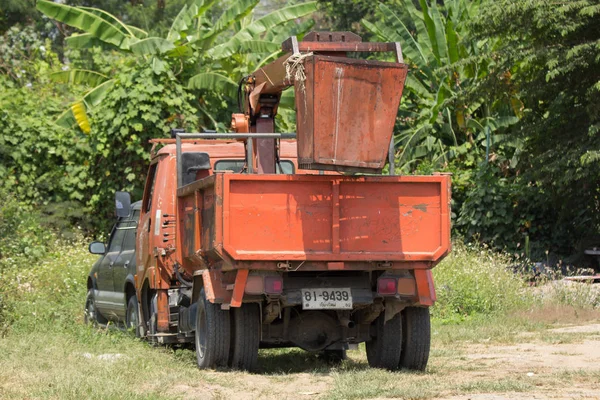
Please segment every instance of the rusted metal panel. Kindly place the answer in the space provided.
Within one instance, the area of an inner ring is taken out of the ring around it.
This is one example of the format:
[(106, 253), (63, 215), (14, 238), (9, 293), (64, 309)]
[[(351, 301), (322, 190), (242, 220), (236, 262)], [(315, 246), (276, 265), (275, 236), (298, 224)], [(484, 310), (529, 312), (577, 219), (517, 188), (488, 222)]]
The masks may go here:
[[(298, 50), (301, 52), (388, 52), (395, 51), (395, 42), (385, 43), (363, 42), (322, 42), (302, 41), (298, 43)], [(291, 43), (286, 40), (282, 45), (282, 50), (288, 52), (292, 51)]]
[(418, 299), (420, 305), (427, 306), (432, 306), (437, 299), (434, 285), (433, 276), (431, 270), (414, 270)]
[(162, 289), (157, 291), (157, 328), (158, 332), (169, 332), (169, 317), (168, 294), (168, 290)]
[(217, 233), (212, 241), (213, 248), (221, 249), (234, 261), (310, 260), (315, 261), (421, 261), (436, 262), (447, 253), (449, 246), (449, 226), (447, 194), (449, 176), (364, 177), (307, 175), (301, 176), (258, 176), (223, 174), (222, 198), (222, 237)]
[(253, 261), (235, 260), (235, 268), (241, 269), (274, 271), (326, 271), (339, 270), (352, 271), (401, 270), (430, 269), (438, 262), (422, 262), (408, 261), (388, 262), (366, 261), (312, 261), (301, 260), (289, 261), (289, 268), (282, 268), (282, 261)]
[(203, 283), (206, 298), (212, 303), (230, 302), (231, 298), (231, 292), (226, 290), (226, 283), (222, 280), (226, 277), (219, 271), (211, 270), (204, 270), (202, 273)]
[(202, 227), (201, 241), (202, 245), (202, 252), (204, 253), (208, 252), (213, 248), (213, 244), (215, 233), (215, 228), (216, 224), (215, 217), (215, 199), (214, 186), (212, 187), (208, 187), (203, 190), (203, 204), (201, 212), (201, 217), (203, 222)]
[(306, 169), (328, 169), (343, 170), (360, 168), (379, 173), (385, 164), (398, 108), (407, 72), (407, 66), (404, 64), (315, 55), (305, 59), (304, 64), (306, 78), (305, 82), (295, 82), (297, 118), (298, 160), (300, 167)]
[(241, 307), (245, 288), (247, 280), (249, 274), (249, 270), (245, 269), (238, 269), (236, 276), (230, 306), (233, 307)]
[(430, 252), (442, 243), (442, 209), (444, 205), (440, 202), (442, 187), (439, 182), (402, 183), (396, 182), (350, 182), (340, 183), (340, 242), (342, 253), (359, 253), (364, 250), (374, 254), (400, 252), (404, 254), (424, 254)]
[[(310, 42), (362, 42), (362, 38), (358, 35), (352, 32), (346, 31), (338, 31), (334, 32), (326, 31), (312, 31), (303, 36), (303, 41), (305, 42), (309, 41)], [(286, 40), (289, 41), (290, 39)]]
[[(276, 139), (254, 139), (256, 155), (257, 172), (260, 174), (272, 174), (276, 173), (275, 161), (276, 149)], [(269, 133), (274, 132), (274, 120), (270, 117), (266, 118), (260, 117), (256, 121), (256, 133)], [(261, 110), (261, 112), (265, 112), (267, 110)]]

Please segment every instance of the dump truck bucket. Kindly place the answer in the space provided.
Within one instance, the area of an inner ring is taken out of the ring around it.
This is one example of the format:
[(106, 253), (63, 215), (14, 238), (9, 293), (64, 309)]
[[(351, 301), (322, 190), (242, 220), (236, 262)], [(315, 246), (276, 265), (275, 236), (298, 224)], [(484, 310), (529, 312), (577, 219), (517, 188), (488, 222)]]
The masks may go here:
[(380, 173), (384, 166), (408, 69), (406, 64), (320, 55), (312, 55), (304, 59), (304, 72), (307, 79), (295, 81), (295, 93), (297, 117), (298, 163), (300, 169), (334, 170), (339, 171)]

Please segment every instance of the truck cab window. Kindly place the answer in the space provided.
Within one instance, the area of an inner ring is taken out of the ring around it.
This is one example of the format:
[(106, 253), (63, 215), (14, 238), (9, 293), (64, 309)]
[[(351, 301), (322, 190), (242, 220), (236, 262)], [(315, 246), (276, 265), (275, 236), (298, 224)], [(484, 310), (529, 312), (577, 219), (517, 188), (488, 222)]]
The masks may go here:
[(152, 200), (156, 179), (157, 163), (150, 165), (150, 168), (146, 184), (146, 191), (144, 194), (144, 203), (142, 209), (146, 212), (150, 211), (152, 204)]
[[(235, 173), (240, 173), (245, 165), (245, 160), (220, 160), (215, 163), (214, 171), (232, 171)], [(279, 164), (276, 164), (276, 174), (293, 174), (295, 169), (292, 161), (286, 160), (281, 160)]]

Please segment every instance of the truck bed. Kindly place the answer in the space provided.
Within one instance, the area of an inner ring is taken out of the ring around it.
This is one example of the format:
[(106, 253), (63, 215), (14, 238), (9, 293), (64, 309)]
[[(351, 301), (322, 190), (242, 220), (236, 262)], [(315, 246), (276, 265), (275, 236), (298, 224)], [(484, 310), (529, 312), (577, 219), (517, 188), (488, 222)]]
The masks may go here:
[(334, 175), (257, 175), (219, 173), (183, 187), (178, 191), (180, 208), (179, 217), (186, 242), (182, 244), (183, 257), (189, 260), (198, 260), (203, 257), (214, 260), (241, 261), (293, 261), (298, 260), (336, 262), (355, 261), (373, 261), (377, 262), (404, 261), (435, 263), (447, 253), (450, 247), (449, 176), (362, 176), (358, 177)]

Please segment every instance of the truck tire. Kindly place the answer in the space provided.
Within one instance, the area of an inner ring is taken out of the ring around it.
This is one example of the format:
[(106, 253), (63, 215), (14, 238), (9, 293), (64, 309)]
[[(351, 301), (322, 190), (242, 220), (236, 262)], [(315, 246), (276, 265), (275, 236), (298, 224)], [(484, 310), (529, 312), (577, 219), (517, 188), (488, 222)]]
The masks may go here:
[(403, 323), (402, 350), (399, 367), (402, 368), (420, 371), (424, 371), (427, 365), (430, 351), (431, 331), (429, 309), (421, 307), (408, 307), (402, 311)]
[(235, 369), (252, 371), (256, 368), (258, 360), (258, 353), (260, 338), (260, 313), (258, 304), (242, 304), (241, 307), (232, 309), (232, 346), (230, 366)]
[(126, 323), (126, 330), (133, 329), (136, 337), (141, 337), (140, 330), (140, 326), (139, 309), (137, 299), (135, 295), (131, 295), (129, 299), (127, 304)]
[(90, 289), (87, 294), (86, 299), (84, 311), (84, 320), (85, 324), (90, 324), (94, 325), (98, 324), (105, 325), (109, 322), (105, 317), (100, 314), (96, 307), (94, 294), (93, 289)]
[(198, 301), (195, 336), (195, 340), (197, 360), (197, 365), (201, 369), (220, 367), (226, 367), (229, 359), (230, 341), (230, 319), (229, 312), (221, 309), (220, 304), (214, 304), (206, 299), (204, 290), (202, 288)]
[(401, 313), (396, 314), (393, 318), (385, 323), (385, 311), (372, 323), (376, 332), (376, 336), (366, 343), (366, 349), (369, 366), (375, 368), (381, 368), (391, 370), (398, 370), (401, 353), (402, 345), (402, 318)]

